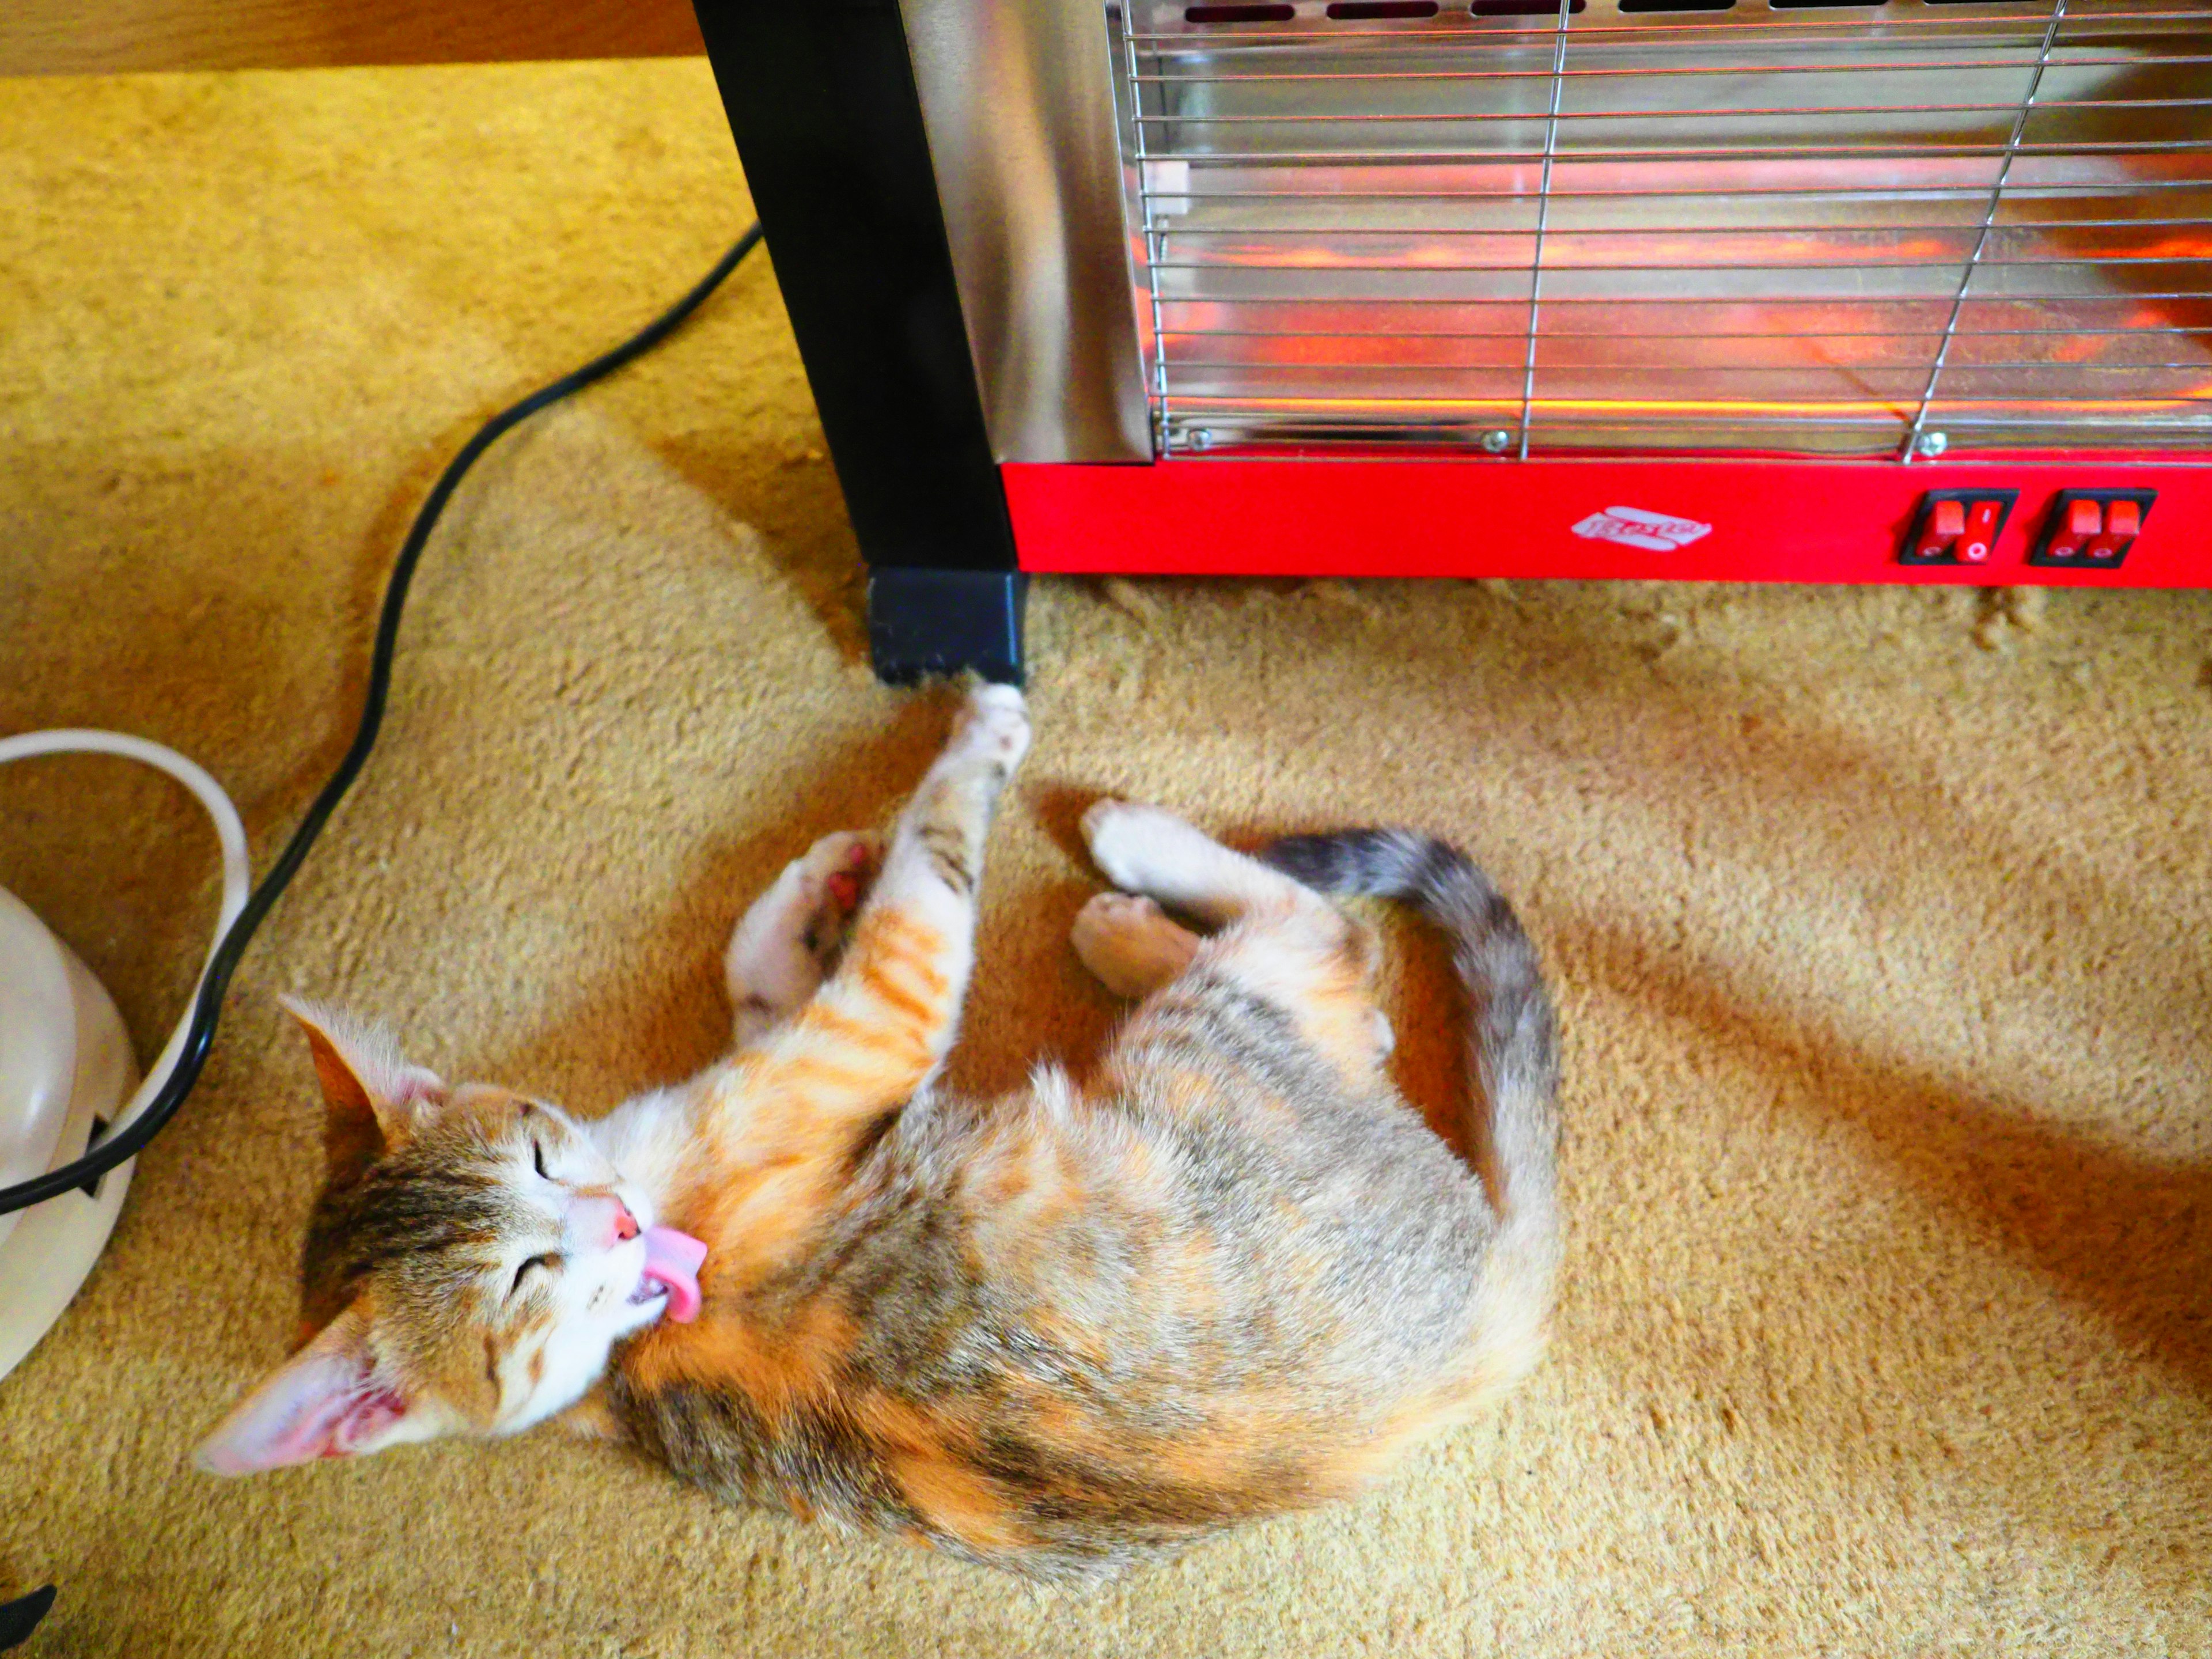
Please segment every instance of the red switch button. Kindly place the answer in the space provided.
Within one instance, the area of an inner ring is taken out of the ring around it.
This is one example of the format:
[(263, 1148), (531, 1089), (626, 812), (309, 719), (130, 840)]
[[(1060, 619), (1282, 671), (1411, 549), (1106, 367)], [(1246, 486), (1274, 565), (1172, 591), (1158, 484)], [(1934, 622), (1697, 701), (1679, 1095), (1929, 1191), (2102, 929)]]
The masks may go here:
[(1959, 549), (1960, 557), (1970, 562), (1982, 562), (1988, 559), (1996, 535), (1999, 515), (1999, 504), (1993, 501), (1975, 501), (1969, 504), (1966, 516), (1966, 527)]
[(2123, 556), (2141, 531), (2141, 514), (2139, 505), (2132, 501), (2118, 500), (2109, 503), (2103, 532), (2088, 543), (2086, 555), (2094, 561), (2110, 561)]
[(1919, 559), (1930, 561), (1948, 558), (1966, 531), (1966, 503), (1954, 500), (1942, 500), (1931, 504), (1916, 552)]
[(2062, 522), (2051, 538), (2046, 552), (2054, 559), (2070, 560), (2081, 554), (2084, 547), (2104, 531), (2103, 507), (2095, 501), (2076, 499), (2067, 505)]

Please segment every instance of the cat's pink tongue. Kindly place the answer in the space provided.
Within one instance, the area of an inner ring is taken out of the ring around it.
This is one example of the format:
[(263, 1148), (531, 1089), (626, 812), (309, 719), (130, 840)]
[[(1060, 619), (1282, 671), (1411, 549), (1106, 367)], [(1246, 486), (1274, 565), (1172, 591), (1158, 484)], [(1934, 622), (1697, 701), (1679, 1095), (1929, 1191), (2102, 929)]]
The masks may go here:
[(657, 1225), (645, 1230), (647, 1256), (642, 1275), (647, 1282), (664, 1287), (667, 1293), (666, 1316), (678, 1322), (689, 1322), (696, 1317), (702, 1302), (696, 1274), (708, 1251), (706, 1243), (672, 1228)]

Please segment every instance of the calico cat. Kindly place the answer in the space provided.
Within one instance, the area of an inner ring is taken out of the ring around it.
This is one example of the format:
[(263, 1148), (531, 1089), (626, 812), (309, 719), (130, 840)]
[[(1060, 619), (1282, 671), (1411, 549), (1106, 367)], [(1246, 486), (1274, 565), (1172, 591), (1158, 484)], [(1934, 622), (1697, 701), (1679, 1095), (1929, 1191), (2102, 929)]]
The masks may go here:
[[(644, 1094), (592, 1123), (495, 1087), (447, 1087), (367, 1026), (299, 1004), (325, 1099), (328, 1176), (304, 1246), (302, 1346), (205, 1442), (203, 1466), (232, 1474), (448, 1435), (504, 1436), (550, 1418), (628, 1443), (719, 1497), (885, 1533), (1041, 1578), (1096, 1577), (1243, 1520), (1313, 1506), (1359, 1490), (1423, 1434), (1470, 1414), (1526, 1372), (1539, 1353), (1559, 1259), (1554, 1017), (1533, 949), (1505, 902), (1458, 852), (1397, 831), (1291, 838), (1255, 860), (1156, 809), (1104, 801), (1083, 820), (1093, 859), (1113, 884), (1077, 916), (1073, 946), (1110, 988), (1142, 1000), (1088, 1086), (1048, 1067), (1006, 1099), (964, 1101), (935, 1089), (972, 967), (975, 896), (993, 808), (1030, 739), (1018, 691), (977, 690), (880, 854), (866, 837), (830, 836), (789, 867), (735, 929), (726, 963), (738, 1047), (690, 1083)], [(1333, 891), (1406, 897), (1450, 933), (1472, 1006), (1472, 1089), (1487, 1127), (1495, 1193), (1431, 1133), (1386, 1076), (1391, 1030), (1370, 998), (1376, 936), (1322, 896)], [(1216, 931), (1203, 939), (1170, 920), (1163, 905)]]

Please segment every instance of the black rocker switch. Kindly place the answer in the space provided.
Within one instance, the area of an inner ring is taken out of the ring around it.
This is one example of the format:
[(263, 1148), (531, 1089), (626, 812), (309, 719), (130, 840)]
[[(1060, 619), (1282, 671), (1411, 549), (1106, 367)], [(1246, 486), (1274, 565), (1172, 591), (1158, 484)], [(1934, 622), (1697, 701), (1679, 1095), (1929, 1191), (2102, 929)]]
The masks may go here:
[(1987, 564), (2017, 497), (2018, 490), (1993, 488), (1928, 491), (1899, 550), (1899, 562), (1908, 565)]
[(2061, 491), (2054, 500), (2028, 563), (2041, 568), (2107, 570), (2119, 568), (2149, 515), (2156, 493), (2148, 489)]

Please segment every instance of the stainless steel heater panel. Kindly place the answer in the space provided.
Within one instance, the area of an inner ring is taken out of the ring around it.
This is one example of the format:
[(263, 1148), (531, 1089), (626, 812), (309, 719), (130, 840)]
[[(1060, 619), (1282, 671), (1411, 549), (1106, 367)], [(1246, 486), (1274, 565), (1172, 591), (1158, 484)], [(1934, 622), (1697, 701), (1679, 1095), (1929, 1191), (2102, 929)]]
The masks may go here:
[(1135, 321), (1105, 17), (1096, 0), (899, 0), (992, 447), (1000, 462), (1150, 461), (1153, 454), (1148, 402)]

